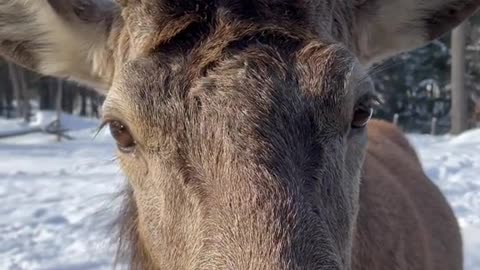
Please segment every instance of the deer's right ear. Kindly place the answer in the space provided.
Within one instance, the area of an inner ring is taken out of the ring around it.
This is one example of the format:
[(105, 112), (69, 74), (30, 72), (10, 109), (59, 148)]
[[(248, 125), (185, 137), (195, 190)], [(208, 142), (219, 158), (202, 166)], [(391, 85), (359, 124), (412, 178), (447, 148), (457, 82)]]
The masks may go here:
[(382, 61), (397, 54), (415, 49), (426, 44), (450, 31), (475, 13), (480, 7), (480, 0), (354, 0), (354, 16), (353, 31), (354, 51), (363, 64), (368, 65)]
[(69, 78), (91, 86), (100, 91), (105, 91), (110, 87), (114, 72), (113, 47), (110, 43), (115, 31), (120, 27), (121, 22), (120, 9), (116, 4), (108, 0), (0, 0), (0, 55), (7, 59), (24, 67), (46, 75)]

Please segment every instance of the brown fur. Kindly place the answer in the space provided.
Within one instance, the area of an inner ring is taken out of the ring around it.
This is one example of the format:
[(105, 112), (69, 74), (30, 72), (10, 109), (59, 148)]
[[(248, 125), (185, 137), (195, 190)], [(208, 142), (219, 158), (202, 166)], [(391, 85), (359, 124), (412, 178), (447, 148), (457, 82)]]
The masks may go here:
[[(357, 236), (354, 250), (357, 254), (353, 263), (353, 269), (385, 269), (384, 265), (391, 265), (390, 269), (462, 269), (462, 253), (461, 236), (454, 215), (443, 196), (435, 185), (425, 176), (416, 153), (400, 130), (391, 124), (381, 121), (372, 121), (369, 126), (369, 144), (365, 163), (360, 195), (360, 208), (357, 226)], [(385, 237), (385, 235), (396, 235), (396, 238)], [(374, 257), (369, 251), (376, 250)], [(386, 208), (384, 202), (391, 202)]]
[(135, 269), (341, 269), (462, 270), (462, 249), (458, 225), (450, 208), (439, 191), (425, 176), (416, 153), (399, 130), (387, 123), (372, 121), (367, 130), (350, 128), (355, 105), (372, 102), (375, 94), (364, 67), (392, 55), (421, 45), (456, 25), (480, 5), (478, 0), (393, 1), (385, 0), (343, 1), (309, 0), (212, 1), (170, 0), (118, 1), (121, 7), (102, 0), (0, 0), (0, 54), (24, 66), (50, 75), (70, 77), (108, 90), (103, 116), (105, 120), (120, 120), (127, 126), (137, 144), (133, 153), (118, 153), (120, 164), (128, 179), (123, 212), (119, 220), (119, 261)]

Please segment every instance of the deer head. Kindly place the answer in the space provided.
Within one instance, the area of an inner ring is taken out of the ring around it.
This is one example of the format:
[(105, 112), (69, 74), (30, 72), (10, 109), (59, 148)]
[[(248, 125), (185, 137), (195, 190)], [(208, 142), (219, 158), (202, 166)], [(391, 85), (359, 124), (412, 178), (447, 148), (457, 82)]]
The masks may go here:
[(359, 182), (366, 143), (366, 128), (375, 98), (367, 69), (371, 64), (422, 45), (450, 30), (475, 11), (480, 1), (456, 0), (386, 0), (340, 1), (220, 0), (216, 1), (190, 0), (126, 0), (117, 2), (86, 0), (0, 0), (0, 54), (10, 60), (44, 74), (65, 77), (94, 86), (107, 95), (103, 117), (118, 145), (119, 163), (128, 180), (129, 201), (125, 229), (132, 238), (131, 266), (146, 269), (350, 269), (352, 237), (358, 205)]

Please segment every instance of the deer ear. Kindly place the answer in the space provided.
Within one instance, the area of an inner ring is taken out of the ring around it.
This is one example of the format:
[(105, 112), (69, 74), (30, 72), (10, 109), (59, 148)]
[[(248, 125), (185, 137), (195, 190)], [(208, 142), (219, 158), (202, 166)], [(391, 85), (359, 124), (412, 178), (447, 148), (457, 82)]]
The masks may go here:
[(353, 24), (353, 34), (354, 50), (363, 64), (370, 64), (381, 61), (396, 54), (417, 48), (445, 34), (457, 26), (478, 10), (480, 6), (480, 0), (354, 0), (354, 6), (355, 18)]
[(0, 56), (27, 68), (38, 72), (42, 74), (72, 79), (91, 86), (100, 91), (106, 91), (110, 86), (114, 71), (112, 46), (108, 43), (112, 36), (113, 29), (121, 17), (119, 7), (109, 0), (0, 0)]

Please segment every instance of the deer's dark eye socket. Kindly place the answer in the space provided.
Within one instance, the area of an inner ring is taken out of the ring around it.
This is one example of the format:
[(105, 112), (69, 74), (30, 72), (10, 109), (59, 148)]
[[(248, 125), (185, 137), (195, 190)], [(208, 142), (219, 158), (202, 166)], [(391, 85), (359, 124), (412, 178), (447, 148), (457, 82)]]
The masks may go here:
[(372, 117), (373, 113), (373, 108), (370, 106), (360, 105), (355, 108), (351, 124), (351, 127), (355, 129), (364, 128)]
[(116, 140), (118, 148), (121, 152), (129, 153), (133, 151), (135, 147), (135, 140), (126, 126), (126, 125), (119, 121), (111, 121), (109, 124), (110, 132), (114, 139)]

